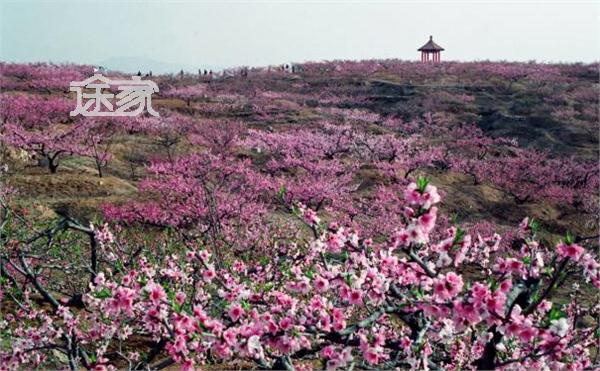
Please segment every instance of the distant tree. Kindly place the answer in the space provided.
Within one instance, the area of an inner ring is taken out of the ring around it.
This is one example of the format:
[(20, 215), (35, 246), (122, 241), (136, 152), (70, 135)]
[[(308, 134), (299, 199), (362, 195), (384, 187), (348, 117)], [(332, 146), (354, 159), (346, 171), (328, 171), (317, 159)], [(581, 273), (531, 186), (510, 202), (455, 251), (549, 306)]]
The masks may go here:
[(73, 108), (67, 101), (61, 98), (50, 98), (46, 99), (36, 96), (17, 95), (13, 96), (3, 95), (2, 100), (2, 120), (4, 124), (1, 130), (2, 134), (2, 140), (6, 143), (36, 155), (40, 163), (48, 167), (51, 173), (56, 173), (61, 157), (82, 153), (81, 139), (85, 134), (85, 126), (80, 122), (70, 122), (69, 112)]
[(188, 107), (189, 107), (194, 99), (200, 98), (205, 96), (207, 92), (207, 86), (204, 84), (197, 84), (195, 85), (190, 85), (182, 87), (174, 88), (167, 90), (164, 94), (165, 97), (180, 99), (185, 101)]
[(175, 113), (171, 113), (157, 118), (153, 117), (149, 118), (143, 118), (137, 121), (137, 125), (136, 130), (144, 133), (150, 136), (154, 144), (163, 148), (169, 161), (174, 161), (176, 148), (181, 141), (187, 140), (187, 137), (195, 132), (196, 124), (194, 120), (186, 116), (180, 115)]
[(114, 142), (114, 137), (116, 133), (122, 130), (118, 121), (109, 119), (87, 118), (82, 123), (85, 127), (84, 133), (82, 137), (82, 143), (83, 151), (79, 154), (93, 159), (99, 177), (103, 178), (103, 169), (106, 168), (112, 157), (110, 150)]

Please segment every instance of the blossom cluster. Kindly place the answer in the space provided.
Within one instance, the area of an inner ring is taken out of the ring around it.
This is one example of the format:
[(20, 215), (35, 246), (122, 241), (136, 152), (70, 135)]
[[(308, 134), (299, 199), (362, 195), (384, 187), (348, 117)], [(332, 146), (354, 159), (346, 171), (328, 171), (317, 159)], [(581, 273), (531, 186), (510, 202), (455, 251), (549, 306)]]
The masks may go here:
[[(314, 211), (301, 204), (295, 212), (315, 234), (306, 244), (299, 241), (281, 244), (277, 256), (255, 265), (236, 257), (216, 256), (202, 246), (188, 245), (157, 260), (152, 254), (132, 255), (125, 242), (105, 226), (91, 229), (103, 266), (95, 272), (82, 298), (82, 310), (72, 306), (69, 298), (55, 299), (52, 293), (38, 290), (45, 285), (33, 276), (39, 286), (27, 287), (19, 300), (20, 309), (7, 314), (1, 328), (12, 337), (11, 348), (1, 351), (2, 364), (9, 368), (47, 366), (60, 362), (53, 349), (71, 364), (81, 363), (87, 368), (110, 369), (124, 362), (131, 368), (153, 366), (155, 356), (162, 352), (185, 370), (214, 362), (221, 363), (244, 358), (262, 367), (311, 369), (308, 359), (318, 357), (329, 370), (352, 367), (477, 368), (561, 368), (584, 369), (592, 366), (588, 348), (593, 344), (595, 327), (577, 325), (577, 317), (598, 315), (598, 304), (584, 303), (577, 288), (572, 292), (573, 302), (566, 304), (552, 301), (551, 292), (564, 285), (564, 272), (579, 272), (600, 289), (600, 273), (596, 259), (568, 236), (554, 248), (537, 242), (527, 220), (520, 229), (523, 237), (519, 252), (498, 251), (499, 236), (472, 238), (460, 229), (452, 228), (439, 240), (431, 236), (441, 198), (436, 187), (422, 177), (405, 188), (407, 224), (399, 227), (395, 236), (385, 243), (377, 243), (336, 223), (325, 224)], [(154, 347), (145, 355), (123, 346), (138, 335), (150, 339)], [(9, 258), (17, 273), (32, 274), (29, 261)], [(36, 289), (47, 296), (50, 306), (37, 306), (31, 298)], [(488, 273), (485, 281), (466, 273), (468, 266)], [(3, 282), (3, 301), (15, 293)], [(116, 259), (107, 259), (108, 254), (117, 254)], [(27, 246), (15, 249), (16, 256)]]

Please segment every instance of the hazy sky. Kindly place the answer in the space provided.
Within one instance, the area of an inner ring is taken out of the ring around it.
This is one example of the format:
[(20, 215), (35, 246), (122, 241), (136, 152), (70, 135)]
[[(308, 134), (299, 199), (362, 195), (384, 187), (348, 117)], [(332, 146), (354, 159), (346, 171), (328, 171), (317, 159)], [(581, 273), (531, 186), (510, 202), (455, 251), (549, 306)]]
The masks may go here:
[(6, 61), (65, 61), (96, 64), (112, 58), (141, 57), (183, 66), (217, 65), (222, 66), (275, 64), (291, 61), (382, 58), (418, 59), (417, 49), (431, 36), (446, 49), (441, 58), (453, 60), (483, 60), (594, 61), (599, 59), (600, 39), (600, 2), (483, 2), (375, 2), (371, 1), (337, 2), (281, 1), (259, 2), (172, 2), (94, 1), (62, 2), (58, 1), (36, 2), (1, 0), (0, 59)]

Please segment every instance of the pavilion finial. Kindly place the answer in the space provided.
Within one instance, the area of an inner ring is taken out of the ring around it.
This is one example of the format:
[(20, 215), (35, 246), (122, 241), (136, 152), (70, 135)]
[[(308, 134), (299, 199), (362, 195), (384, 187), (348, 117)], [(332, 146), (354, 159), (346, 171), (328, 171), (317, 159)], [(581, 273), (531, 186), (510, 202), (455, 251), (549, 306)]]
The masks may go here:
[(432, 35), (430, 35), (430, 41), (432, 41)]

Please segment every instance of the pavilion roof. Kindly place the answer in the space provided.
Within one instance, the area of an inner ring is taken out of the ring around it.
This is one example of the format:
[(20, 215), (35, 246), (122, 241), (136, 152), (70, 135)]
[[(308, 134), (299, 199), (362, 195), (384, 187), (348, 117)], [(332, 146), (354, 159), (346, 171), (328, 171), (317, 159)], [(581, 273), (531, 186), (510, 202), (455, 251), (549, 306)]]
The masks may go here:
[(430, 36), (430, 38), (428, 42), (420, 48), (419, 47), (418, 51), (442, 51), (445, 49), (440, 46), (433, 41), (432, 36)]

